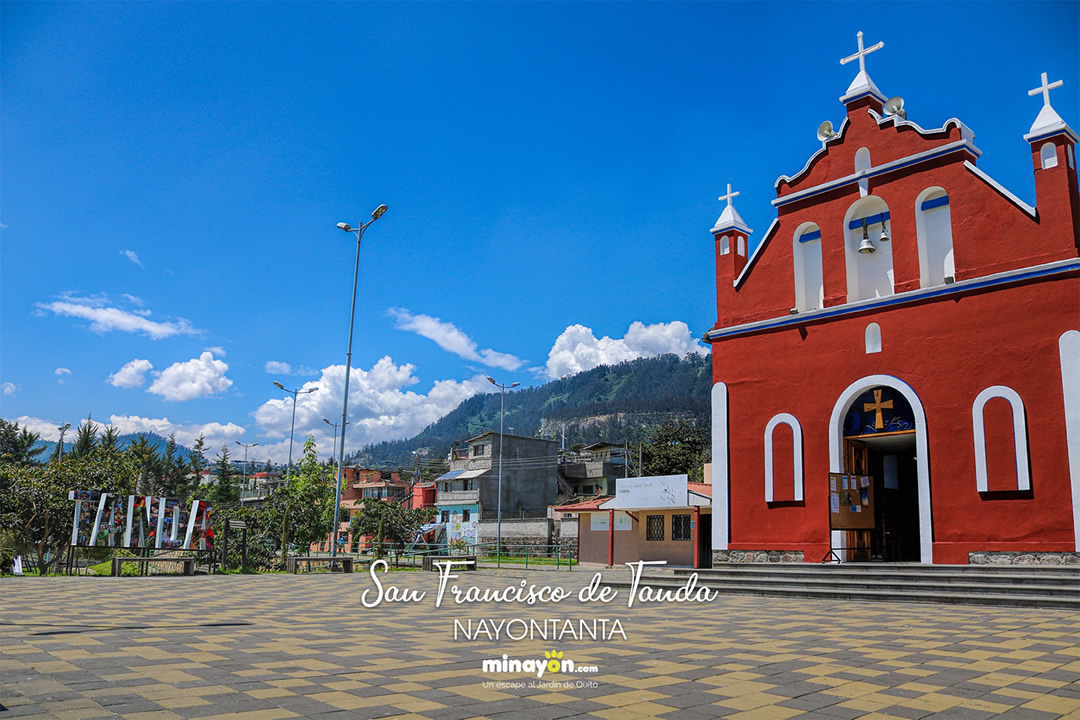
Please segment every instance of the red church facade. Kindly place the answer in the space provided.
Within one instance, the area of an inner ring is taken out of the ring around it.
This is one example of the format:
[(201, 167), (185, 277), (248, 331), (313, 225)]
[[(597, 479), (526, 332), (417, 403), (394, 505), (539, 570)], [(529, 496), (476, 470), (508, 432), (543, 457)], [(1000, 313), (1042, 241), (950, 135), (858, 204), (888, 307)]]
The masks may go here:
[[(750, 257), (749, 229), (734, 209), (730, 187), (724, 212), (711, 232), (715, 238), (718, 322), (707, 335), (713, 354), (713, 549), (717, 561), (777, 552), (813, 563), (828, 557), (945, 563), (1030, 561), (1073, 562), (1080, 541), (1080, 213), (1075, 154), (1077, 136), (1049, 105), (1050, 84), (1042, 77), (1043, 108), (1029, 132), (1037, 205), (1030, 207), (977, 168), (979, 152), (970, 129), (956, 119), (929, 131), (907, 120), (901, 102), (887, 101), (866, 73), (860, 34), (859, 74), (841, 99), (847, 116), (837, 132), (825, 124), (818, 133), (823, 146), (797, 175), (776, 181), (776, 218)], [(865, 520), (856, 531), (838, 521), (837, 504)], [(854, 478), (870, 478), (861, 498)]]

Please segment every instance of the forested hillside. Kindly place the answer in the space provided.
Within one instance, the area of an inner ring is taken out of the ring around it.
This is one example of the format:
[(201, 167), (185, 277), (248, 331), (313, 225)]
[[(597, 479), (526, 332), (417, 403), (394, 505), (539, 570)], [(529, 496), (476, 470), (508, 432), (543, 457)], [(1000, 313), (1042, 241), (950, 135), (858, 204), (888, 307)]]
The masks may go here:
[[(683, 358), (673, 355), (639, 359), (612, 366), (603, 366), (538, 387), (508, 392), (506, 396), (505, 432), (518, 435), (544, 437), (557, 440), (565, 433), (567, 445), (602, 441), (635, 443), (646, 439), (653, 428), (668, 420), (684, 419), (708, 430), (710, 420), (711, 366), (708, 356), (689, 354)], [(413, 466), (413, 451), (425, 449), (428, 458), (444, 457), (454, 441), (461, 442), (489, 430), (498, 431), (500, 396), (496, 393), (473, 397), (411, 439), (372, 444), (353, 457), (355, 461), (374, 466)]]

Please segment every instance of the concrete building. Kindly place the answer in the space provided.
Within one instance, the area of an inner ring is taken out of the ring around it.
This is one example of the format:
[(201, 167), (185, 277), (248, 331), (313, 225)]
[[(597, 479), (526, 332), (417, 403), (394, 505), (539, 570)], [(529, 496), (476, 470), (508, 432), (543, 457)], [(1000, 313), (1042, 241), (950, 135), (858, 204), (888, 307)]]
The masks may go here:
[[(450, 471), (436, 479), (436, 506), (439, 511), (439, 519), (449, 524), (448, 537), (452, 540), (462, 536), (467, 540), (477, 538), (476, 527), (480, 520), (495, 521), (499, 505), (499, 455), (500, 437), (498, 432), (487, 432), (467, 441), (465, 447), (451, 451)], [(545, 517), (548, 506), (556, 503), (558, 470), (556, 441), (504, 434), (502, 438), (502, 518)]]
[(580, 496), (604, 495), (613, 493), (616, 479), (628, 476), (627, 467), (627, 451), (624, 445), (602, 442), (584, 447), (579, 453), (565, 453), (560, 456), (559, 473), (566, 487), (560, 487), (560, 495), (568, 498)]

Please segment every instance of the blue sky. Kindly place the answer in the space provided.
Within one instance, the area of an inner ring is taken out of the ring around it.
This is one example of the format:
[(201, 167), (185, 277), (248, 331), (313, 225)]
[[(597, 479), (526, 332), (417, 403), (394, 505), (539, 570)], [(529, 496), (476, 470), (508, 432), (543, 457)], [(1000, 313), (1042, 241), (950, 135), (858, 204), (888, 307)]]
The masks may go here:
[(1043, 101), (1027, 95), (1045, 73), (1065, 86), (1052, 92), (1052, 105), (1073, 128), (1080, 126), (1080, 3), (617, 3), (0, 3), (0, 143), (0, 413), (56, 439), (55, 425), (88, 417), (131, 431), (173, 432), (186, 444), (202, 431), (211, 445), (259, 442), (254, 457), (285, 459), (292, 402), (271, 384), (318, 388), (297, 406), (297, 437), (312, 432), (328, 455), (331, 431), (321, 419), (340, 420), (355, 240), (334, 227), (341, 220), (356, 225), (382, 202), (390, 209), (365, 235), (361, 256), (347, 447), (413, 434), (467, 397), (492, 389), (483, 376), (530, 385), (605, 362), (668, 351), (705, 350), (697, 340), (715, 321), (712, 226), (727, 182), (740, 192), (735, 206), (760, 238), (772, 220), (775, 178), (796, 173), (818, 147), (818, 123), (844, 117), (839, 100), (858, 68), (837, 62), (854, 51), (857, 31), (886, 47), (867, 58), (867, 71), (885, 94), (904, 96), (910, 120), (930, 129), (955, 116), (975, 131), (981, 168), (1028, 203), (1035, 203), (1030, 151), (1023, 139)]

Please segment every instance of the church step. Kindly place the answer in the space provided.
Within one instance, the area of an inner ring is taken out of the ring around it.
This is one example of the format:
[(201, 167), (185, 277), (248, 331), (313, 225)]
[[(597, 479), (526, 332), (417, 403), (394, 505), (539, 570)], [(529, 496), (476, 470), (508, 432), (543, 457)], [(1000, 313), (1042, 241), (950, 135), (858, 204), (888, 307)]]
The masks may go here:
[[(907, 583), (936, 585), (947, 584), (977, 583), (988, 586), (999, 585), (1069, 588), (1080, 593), (1080, 569), (1072, 568), (1049, 570), (1039, 567), (1019, 571), (1003, 572), (997, 570), (965, 569), (972, 566), (889, 566), (863, 567), (851, 566), (771, 565), (727, 566), (696, 571), (702, 579), (782, 579), (811, 582), (859, 582), (869, 579), (880, 581), (892, 580)], [(684, 576), (695, 571), (688, 568), (673, 568), (673, 575)]]
[[(1011, 593), (1015, 588), (998, 586), (976, 589), (966, 592), (962, 589), (946, 588), (913, 588), (909, 585), (895, 585), (882, 588), (865, 588), (844, 583), (826, 584), (823, 588), (813, 584), (770, 582), (738, 583), (713, 578), (699, 580), (698, 586), (704, 586), (723, 595), (744, 595), (770, 597), (890, 602), (904, 602), (1017, 607), (1030, 607), (1080, 611), (1080, 594), (1071, 588), (1047, 589), (1037, 594)], [(673, 589), (685, 586), (686, 580), (669, 576), (653, 576), (643, 575), (639, 587), (647, 585), (654, 588)], [(624, 580), (605, 580), (604, 585), (628, 590), (631, 582)]]
[[(857, 578), (847, 578), (760, 576), (723, 576), (699, 575), (698, 585), (711, 587), (723, 587), (766, 586), (779, 589), (806, 588), (823, 590), (838, 588), (887, 592), (902, 591), (978, 595), (985, 594), (1000, 595), (1080, 597), (1080, 589), (1074, 586), (1058, 584), (1020, 584), (984, 583), (973, 579), (943, 583), (934, 578), (891, 578), (864, 576)], [(687, 576), (661, 578), (654, 576), (650, 578), (667, 587), (677, 587), (685, 584)]]

